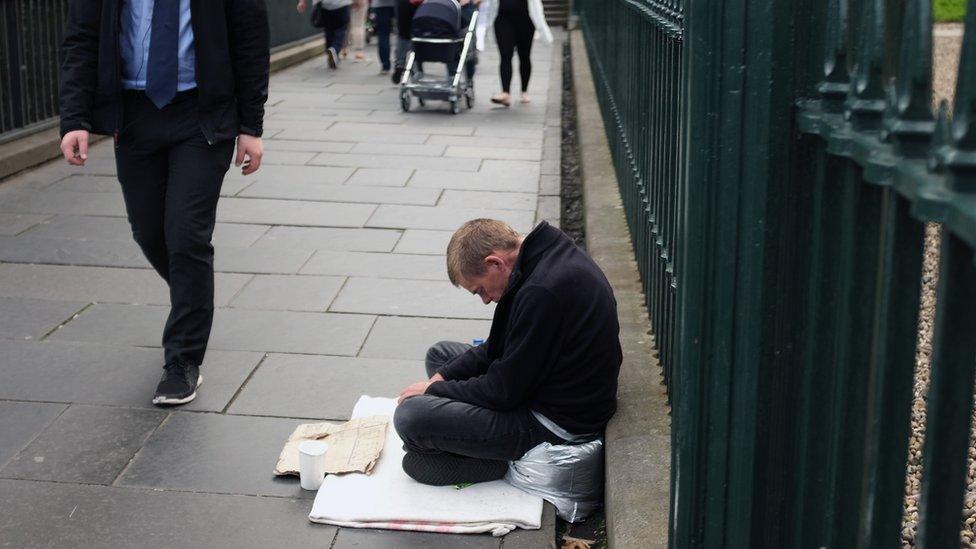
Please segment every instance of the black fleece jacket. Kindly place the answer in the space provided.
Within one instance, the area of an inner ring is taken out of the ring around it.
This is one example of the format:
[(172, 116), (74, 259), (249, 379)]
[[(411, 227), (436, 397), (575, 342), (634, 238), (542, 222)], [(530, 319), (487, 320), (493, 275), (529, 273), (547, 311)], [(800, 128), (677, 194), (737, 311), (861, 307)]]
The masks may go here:
[[(201, 130), (209, 143), (234, 138), (240, 133), (261, 137), (263, 129), (264, 104), (268, 95), (269, 67), (269, 24), (264, 0), (191, 0), (190, 6), (196, 64), (196, 74)], [(120, 35), (121, 0), (70, 0), (67, 25), (62, 45), (60, 108), (61, 135), (81, 129), (100, 134), (116, 134), (123, 128)]]
[(494, 410), (505, 411), (526, 407), (542, 414), (573, 434), (593, 433), (603, 429), (616, 410), (617, 379), (622, 357), (615, 300), (609, 282), (594, 261), (558, 229), (542, 222), (524, 239), (506, 289), (495, 310), (489, 337), (485, 344), (473, 348), (439, 370), (445, 381), (438, 381), (428, 386), (427, 394), (455, 399)]

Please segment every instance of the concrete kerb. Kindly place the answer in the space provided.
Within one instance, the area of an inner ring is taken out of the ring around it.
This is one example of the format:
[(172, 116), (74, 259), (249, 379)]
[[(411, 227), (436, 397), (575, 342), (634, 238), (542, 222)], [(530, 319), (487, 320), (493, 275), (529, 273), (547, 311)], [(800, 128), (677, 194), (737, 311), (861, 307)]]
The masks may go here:
[(667, 547), (671, 455), (670, 420), (658, 362), (653, 355), (650, 328), (614, 169), (582, 33), (576, 29), (570, 35), (584, 204), (586, 239), (589, 253), (607, 274), (618, 300), (621, 329), (620, 336), (624, 357), (619, 380), (618, 411), (606, 429), (606, 516), (609, 547)]
[[(6, 178), (24, 170), (31, 168), (60, 156), (60, 132), (57, 126), (0, 145), (0, 183)], [(316, 35), (284, 49), (271, 54), (270, 59), (271, 72), (274, 73), (323, 53), (324, 45), (321, 36)], [(106, 136), (92, 136), (91, 145), (100, 141)]]

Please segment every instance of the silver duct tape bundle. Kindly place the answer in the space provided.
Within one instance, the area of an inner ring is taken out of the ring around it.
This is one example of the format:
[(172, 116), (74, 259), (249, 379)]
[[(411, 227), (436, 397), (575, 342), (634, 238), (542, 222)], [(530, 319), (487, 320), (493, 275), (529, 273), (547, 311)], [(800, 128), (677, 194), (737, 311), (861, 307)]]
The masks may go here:
[(597, 439), (589, 442), (572, 445), (555, 445), (545, 442), (528, 451), (521, 459), (511, 462), (505, 478), (512, 485), (527, 492), (541, 497), (555, 506), (559, 517), (570, 522), (581, 522), (602, 506), (604, 486), (603, 439)]

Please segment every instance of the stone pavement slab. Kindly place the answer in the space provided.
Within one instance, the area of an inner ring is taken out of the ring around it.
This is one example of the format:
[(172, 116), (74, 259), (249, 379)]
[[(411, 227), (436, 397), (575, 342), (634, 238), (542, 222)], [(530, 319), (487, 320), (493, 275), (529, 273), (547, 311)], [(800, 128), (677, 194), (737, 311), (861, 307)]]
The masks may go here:
[(335, 130), (296, 128), (298, 129), (285, 129), (272, 137), (276, 140), (321, 141), (367, 143), (412, 144), (424, 144), (427, 140), (430, 134), (418, 133), (403, 134), (384, 132)]
[[(324, 184), (341, 184), (351, 175), (354, 170), (341, 167), (268, 165), (262, 166), (259, 171), (247, 176), (242, 175), (236, 171), (229, 171), (225, 179), (225, 185), (230, 181), (240, 181), (249, 185), (256, 182), (273, 181), (299, 181)], [(270, 157), (277, 153), (271, 152)]]
[(303, 499), (255, 497), (161, 491), (147, 489), (8, 480), (0, 480), (0, 530), (6, 543), (13, 547), (49, 546), (54, 547), (124, 547), (153, 549), (179, 546), (214, 547), (328, 547), (336, 536), (336, 527), (310, 523), (307, 518), (310, 502)]
[[(92, 217), (63, 215), (54, 217), (36, 225), (23, 234), (33, 238), (55, 238), (71, 240), (88, 240), (113, 241), (131, 243), (132, 237), (129, 222), (125, 218), (107, 217)], [(270, 228), (269, 225), (217, 223), (214, 231), (213, 242), (216, 247), (246, 247), (251, 245)]]
[(414, 172), (414, 168), (358, 168), (354, 174), (345, 182), (346, 185), (379, 186), (388, 187), (393, 186), (405, 186), (408, 180)]
[(215, 253), (214, 268), (216, 272), (279, 274), (293, 274), (298, 272), (311, 256), (312, 252), (307, 250), (280, 248), (249, 247), (245, 248), (227, 247), (217, 249)]
[(402, 280), (394, 285), (383, 279), (361, 278), (353, 278), (349, 279), (332, 305), (329, 311), (338, 312), (401, 316), (414, 316), (444, 318), (490, 319), (495, 305), (484, 306), (478, 298), (454, 287), (448, 282), (442, 282), (415, 280)]
[[(226, 350), (272, 352), (286, 352), (355, 356), (376, 318), (369, 315), (235, 309), (216, 309), (208, 348), (212, 350)], [(50, 340), (101, 343), (124, 346), (160, 346), (160, 332), (170, 311), (167, 306), (96, 304), (51, 336)]]
[(426, 357), (427, 349), (436, 342), (445, 340), (469, 343), (476, 339), (487, 339), (491, 322), (486, 320), (466, 320), (384, 316), (378, 318), (359, 355), (365, 357), (410, 359), (423, 361)]
[(300, 276), (260, 275), (253, 278), (230, 303), (230, 307), (250, 309), (303, 311), (325, 312), (346, 279), (340, 276)]
[(120, 486), (135, 486), (159, 489), (231, 494), (274, 496), (307, 499), (314, 498), (314, 492), (302, 490), (296, 477), (274, 477), (273, 470), (279, 454), (289, 435), (301, 421), (295, 419), (256, 417), (203, 413), (173, 412), (163, 424), (155, 431), (116, 482)]
[(226, 198), (218, 202), (217, 221), (260, 224), (339, 227), (362, 227), (376, 208), (376, 205), (362, 204), (343, 204), (328, 202), (309, 202), (289, 200)]
[(422, 362), (417, 361), (296, 355), (270, 354), (228, 410), (232, 414), (272, 415), (329, 420), (347, 420), (358, 398), (363, 394), (380, 397), (395, 397), (405, 386), (426, 378)]
[(12, 458), (25, 446), (29, 443), (67, 408), (65, 404), (30, 402), (0, 401), (0, 469), (4, 466), (7, 461)]
[(25, 231), (49, 218), (49, 215), (37, 214), (0, 214), (0, 236), (14, 236)]
[(437, 189), (368, 186), (326, 185), (316, 183), (269, 181), (256, 183), (240, 193), (239, 197), (250, 198), (271, 198), (314, 201), (378, 204), (435, 205), (440, 195)]
[(0, 203), (0, 212), (20, 214), (65, 214), (125, 217), (125, 210), (121, 193), (98, 193), (52, 190), (22, 190), (18, 192), (5, 193)]
[(446, 189), (525, 192), (537, 192), (539, 184), (539, 168), (528, 167), (521, 173), (516, 173), (512, 171), (492, 172), (484, 170), (471, 174), (466, 174), (442, 170), (418, 169), (407, 183), (407, 187), (421, 187)]
[(470, 208), (474, 207), (491, 209), (536, 211), (539, 197), (534, 193), (491, 192), (455, 190), (450, 189), (444, 191), (437, 206), (453, 208)]
[(292, 248), (310, 250), (362, 251), (373, 252), (387, 252), (392, 251), (403, 231), (380, 229), (363, 229), (275, 226), (259, 239), (255, 246), (264, 249)]
[(417, 156), (409, 154), (396, 155), (321, 153), (308, 163), (312, 165), (324, 165), (354, 167), (379, 168), (392, 166), (419, 169), (432, 169), (471, 172), (478, 171), (482, 163), (479, 159), (461, 158), (451, 158), (440, 156)]
[(150, 267), (137, 245), (131, 241), (49, 239), (32, 236), (28, 233), (15, 237), (0, 237), (0, 261), (16, 263), (32, 263), (89, 266), (107, 266), (146, 269)]
[(317, 251), (301, 270), (301, 274), (320, 274), (393, 279), (447, 280), (444, 256), (356, 252)]
[[(152, 408), (151, 397), (162, 373), (163, 357), (162, 350), (71, 342), (26, 342), (0, 340), (0, 353), (4, 377), (0, 389), (0, 400), (76, 403), (144, 408)], [(252, 353), (209, 350), (202, 368), (205, 387), (194, 401), (180, 408), (184, 410), (222, 411), (262, 358), (262, 353)]]
[[(0, 263), (0, 296), (34, 298), (50, 300), (125, 303), (169, 304), (169, 295), (165, 284), (155, 272), (147, 269), (123, 269), (79, 266), (35, 265)], [(225, 305), (250, 279), (250, 275), (217, 273), (215, 277), (215, 302), (217, 306)]]
[(345, 528), (340, 530), (332, 549), (380, 549), (394, 547), (398, 549), (495, 549), (499, 547), (500, 539), (487, 534), (471, 535), (429, 534), (414, 532), (402, 532), (381, 530), (357, 529)]
[(23, 298), (0, 297), (0, 338), (15, 339), (39, 339), (69, 319), (89, 304), (76, 301), (57, 301)]
[(98, 407), (73, 405), (49, 425), (36, 439), (9, 462), (0, 472), (0, 477), (9, 478), (108, 485), (112, 483), (154, 430), (158, 427), (167, 414), (163, 411), (112, 407)]
[(365, 226), (379, 228), (423, 229), (440, 230), (455, 230), (468, 220), (483, 217), (498, 219), (507, 223), (515, 230), (524, 233), (532, 230), (534, 214), (516, 210), (484, 209), (475, 207), (457, 208), (442, 206), (431, 207), (415, 206), (380, 205)]
[(403, 236), (397, 244), (393, 251), (397, 253), (410, 254), (444, 255), (451, 237), (454, 231), (439, 231), (420, 229), (408, 229), (403, 232)]
[(293, 151), (322, 152), (332, 152), (347, 153), (357, 144), (353, 142), (302, 141), (294, 140), (269, 140), (264, 143), (265, 154), (272, 150), (271, 155), (277, 154), (277, 151)]

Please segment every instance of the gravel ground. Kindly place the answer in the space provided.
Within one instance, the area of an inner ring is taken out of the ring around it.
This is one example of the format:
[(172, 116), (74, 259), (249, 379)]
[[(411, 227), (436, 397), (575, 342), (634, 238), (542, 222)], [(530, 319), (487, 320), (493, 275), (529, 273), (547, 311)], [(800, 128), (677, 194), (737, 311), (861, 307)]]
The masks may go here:
[[(923, 466), (922, 453), (926, 419), (925, 414), (926, 397), (929, 386), (932, 339), (938, 277), (939, 247), (941, 240), (941, 228), (935, 224), (929, 224), (926, 229), (918, 344), (916, 355), (916, 374), (911, 424), (912, 428), (908, 460), (908, 473), (906, 479), (902, 539), (902, 548), (914, 548), (918, 517), (918, 504)], [(961, 24), (938, 24), (936, 28), (933, 53), (934, 73), (934, 106), (943, 99), (953, 102), (963, 28)], [(976, 533), (973, 528), (976, 520), (976, 443), (971, 430), (966, 493), (960, 532), (960, 547), (976, 548)], [(970, 420), (976, 419), (976, 408)]]
[(564, 44), (563, 57), (563, 73), (561, 160), (561, 214), (560, 223), (562, 231), (570, 236), (578, 246), (585, 248), (585, 227), (583, 217), (582, 188), (580, 172), (577, 132), (577, 121), (575, 99), (573, 92), (573, 79), (569, 43)]

